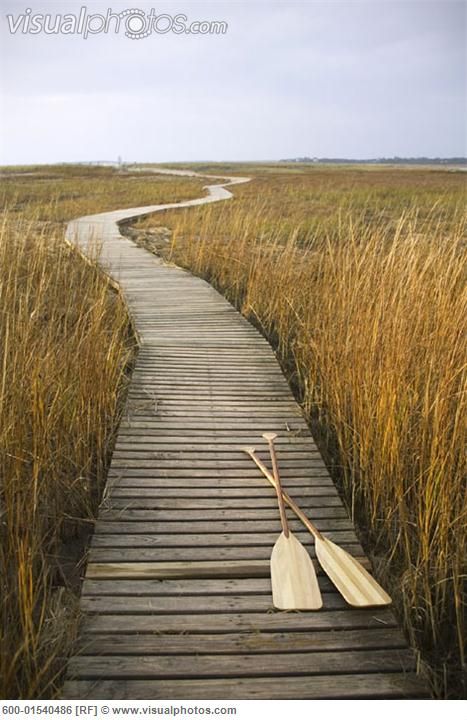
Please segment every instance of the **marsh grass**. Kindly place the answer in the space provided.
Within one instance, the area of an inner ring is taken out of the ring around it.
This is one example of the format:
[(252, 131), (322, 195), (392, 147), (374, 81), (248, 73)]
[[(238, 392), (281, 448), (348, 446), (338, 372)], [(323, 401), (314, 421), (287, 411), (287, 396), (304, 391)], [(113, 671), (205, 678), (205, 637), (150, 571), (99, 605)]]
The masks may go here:
[(102, 486), (127, 365), (133, 352), (128, 319), (122, 299), (110, 290), (98, 270), (83, 261), (74, 250), (64, 245), (62, 235), (36, 231), (29, 221), (20, 222), (12, 229), (6, 216), (0, 236), (0, 265), (3, 274), (0, 288), (2, 364), (0, 394), (1, 551), (0, 562), (2, 573), (0, 694), (4, 697), (42, 697), (53, 693), (55, 676), (61, 669), (57, 657), (64, 653), (73, 631), (76, 607), (62, 567), (66, 560), (66, 544), (79, 536), (83, 521), (92, 520)]
[(62, 221), (84, 214), (126, 206), (174, 200), (201, 194), (197, 183), (184, 180), (116, 176), (106, 169), (34, 168), (35, 175), (14, 173), (4, 181), (2, 191), (5, 204), (0, 220), (0, 631), (0, 696), (4, 698), (42, 698), (55, 696), (77, 628), (79, 580), (85, 561), (83, 554), (101, 496), (114, 435), (125, 393), (128, 366), (134, 356), (135, 344), (123, 298), (109, 286), (95, 259), (88, 262), (64, 242)]
[(14, 172), (0, 169), (1, 188), (0, 193), (0, 206), (9, 208), (10, 215), (16, 215), (33, 219), (35, 223), (60, 224), (79, 216), (129, 207), (149, 205), (166, 202), (176, 202), (201, 196), (203, 192), (201, 188), (205, 183), (202, 179), (165, 176), (141, 172), (119, 171), (106, 167), (66, 166), (31, 167), (29, 172)]
[[(436, 696), (459, 696), (465, 667), (463, 586), (465, 579), (466, 464), (465, 459), (467, 296), (465, 290), (466, 247), (465, 188), (464, 179), (439, 173), (404, 171), (395, 176), (389, 172), (359, 178), (359, 187), (352, 175), (324, 175), (324, 179), (258, 178), (248, 186), (238, 187), (236, 200), (219, 207), (200, 208), (191, 213), (167, 213), (159, 220), (173, 229), (168, 257), (214, 284), (273, 340), (310, 419), (318, 419), (351, 513), (361, 527), (379, 577), (393, 595), (412, 645), (420, 651)], [(145, 228), (152, 223), (149, 217), (140, 224)]]

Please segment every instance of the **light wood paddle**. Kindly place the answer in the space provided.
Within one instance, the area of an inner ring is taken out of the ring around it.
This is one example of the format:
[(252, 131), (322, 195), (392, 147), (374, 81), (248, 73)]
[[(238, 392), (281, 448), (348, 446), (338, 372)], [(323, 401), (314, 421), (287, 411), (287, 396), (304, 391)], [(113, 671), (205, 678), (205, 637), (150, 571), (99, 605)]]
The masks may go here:
[(277, 495), (282, 527), (282, 531), (273, 548), (271, 556), (271, 575), (273, 603), (276, 608), (282, 610), (319, 610), (322, 606), (322, 599), (313, 563), (307, 551), (295, 536), (289, 530), (273, 441), (276, 436), (274, 433), (267, 433), (262, 436), (268, 440), (274, 475), (274, 484)]
[[(389, 605), (393, 600), (359, 562), (343, 549), (324, 536), (306, 516), (286, 492), (282, 491), (283, 499), (314, 537), (317, 558), (324, 571), (347, 602), (352, 606), (359, 607), (380, 606)], [(242, 448), (252, 459), (271, 484), (277, 489), (275, 479), (266, 466), (255, 453), (255, 448), (251, 447)]]

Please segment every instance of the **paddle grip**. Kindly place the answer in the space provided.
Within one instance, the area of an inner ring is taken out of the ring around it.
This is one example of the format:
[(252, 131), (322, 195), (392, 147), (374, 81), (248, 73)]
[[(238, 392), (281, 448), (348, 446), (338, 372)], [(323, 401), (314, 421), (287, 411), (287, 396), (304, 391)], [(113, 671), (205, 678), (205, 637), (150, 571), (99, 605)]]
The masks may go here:
[[(287, 504), (308, 530), (315, 538), (320, 539), (323, 537), (321, 533), (311, 521), (306, 516), (300, 509), (288, 494), (287, 492), (282, 489), (282, 495), (283, 501)], [(260, 470), (273, 487), (276, 488), (275, 479), (263, 462), (259, 459), (253, 451), (246, 451), (247, 453), (255, 463)]]

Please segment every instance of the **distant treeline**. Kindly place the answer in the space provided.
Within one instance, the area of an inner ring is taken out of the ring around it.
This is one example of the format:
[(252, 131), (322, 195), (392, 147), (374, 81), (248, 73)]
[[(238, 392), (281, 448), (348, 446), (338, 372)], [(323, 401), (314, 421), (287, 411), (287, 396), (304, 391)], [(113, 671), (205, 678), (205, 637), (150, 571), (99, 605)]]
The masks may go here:
[(390, 158), (355, 159), (349, 158), (331, 158), (303, 157), (284, 159), (279, 162), (292, 163), (312, 163), (357, 164), (385, 164), (430, 165), (467, 165), (467, 157), (436, 158), (422, 157), (413, 157), (407, 158), (395, 156)]

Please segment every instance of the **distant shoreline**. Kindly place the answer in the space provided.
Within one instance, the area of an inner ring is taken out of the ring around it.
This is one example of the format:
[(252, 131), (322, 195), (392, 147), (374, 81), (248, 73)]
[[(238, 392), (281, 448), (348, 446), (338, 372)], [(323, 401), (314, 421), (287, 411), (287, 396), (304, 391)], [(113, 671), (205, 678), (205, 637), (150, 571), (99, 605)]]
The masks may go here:
[(391, 165), (417, 165), (456, 166), (467, 166), (467, 157), (438, 158), (421, 157), (407, 158), (400, 157), (386, 158), (354, 159), (350, 158), (321, 158), (299, 157), (278, 160), (280, 163), (315, 164), (336, 164)]

